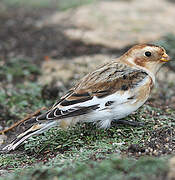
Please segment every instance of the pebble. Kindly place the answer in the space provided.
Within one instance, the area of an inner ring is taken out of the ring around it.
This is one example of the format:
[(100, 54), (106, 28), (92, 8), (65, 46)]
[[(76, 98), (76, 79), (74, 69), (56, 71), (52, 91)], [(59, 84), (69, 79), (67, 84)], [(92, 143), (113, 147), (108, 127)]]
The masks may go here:
[(154, 149), (153, 153), (156, 157), (158, 154), (159, 153), (155, 150)]
[(7, 139), (7, 136), (5, 135), (0, 135), (0, 145), (4, 143)]
[(139, 151), (138, 154), (139, 155), (143, 154)]
[(169, 149), (169, 146), (166, 144), (163, 146), (167, 149)]
[(4, 176), (7, 175), (8, 171), (6, 170), (0, 170), (0, 176)]
[(121, 146), (125, 144), (125, 142), (120, 142), (122, 143), (112, 143), (112, 145)]
[(154, 129), (158, 129), (158, 125), (156, 125), (155, 124)]
[(145, 153), (149, 153), (149, 149), (145, 149)]
[(157, 148), (161, 148), (160, 147), (157, 143), (156, 146)]
[(149, 147), (148, 148), (149, 152), (153, 152), (153, 149)]
[(169, 142), (169, 138), (168, 137), (164, 140), (167, 142)]

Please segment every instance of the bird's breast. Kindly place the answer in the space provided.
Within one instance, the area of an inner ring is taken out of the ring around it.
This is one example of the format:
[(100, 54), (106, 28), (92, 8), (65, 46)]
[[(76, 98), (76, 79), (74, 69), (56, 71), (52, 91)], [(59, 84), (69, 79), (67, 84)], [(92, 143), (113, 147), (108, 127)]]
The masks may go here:
[(145, 102), (148, 98), (153, 87), (153, 82), (151, 78), (152, 77), (147, 77), (142, 84), (138, 85), (135, 91), (136, 91), (135, 99), (135, 103), (132, 104), (135, 104), (136, 106), (136, 104), (141, 102), (145, 103)]

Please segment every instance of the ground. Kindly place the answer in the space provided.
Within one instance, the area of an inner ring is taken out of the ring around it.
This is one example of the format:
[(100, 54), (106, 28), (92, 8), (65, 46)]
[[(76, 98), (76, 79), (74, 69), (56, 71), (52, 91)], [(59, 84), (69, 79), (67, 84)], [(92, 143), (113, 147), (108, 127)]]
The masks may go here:
[[(14, 4), (9, 0), (3, 0), (0, 4), (0, 88), (0, 130), (6, 129), (29, 114), (44, 106), (48, 108), (85, 74), (109, 60), (119, 56), (135, 43), (145, 42), (163, 45), (173, 60), (175, 53), (175, 43), (174, 26), (175, 6), (174, 1), (168, 1), (162, 0), (154, 2), (154, 10), (150, 1), (144, 0), (145, 7), (138, 0), (104, 1), (80, 1), (76, 0), (72, 1), (66, 0), (64, 4), (61, 0), (54, 1), (50, 4), (48, 0), (26, 3), (21, 0), (16, 0)], [(6, 154), (0, 153), (0, 179), (86, 179), (137, 179), (175, 179), (174, 169), (175, 137), (175, 63), (172, 61), (162, 68), (157, 77), (157, 83), (147, 103), (141, 108), (126, 118), (126, 120), (134, 120), (145, 124), (141, 127), (133, 127), (113, 124), (111, 128), (106, 130), (98, 129), (92, 124), (79, 124), (67, 130), (59, 130), (54, 128), (39, 136), (32, 137), (16, 151)], [(0, 136), (0, 149), (24, 129), (23, 124)]]

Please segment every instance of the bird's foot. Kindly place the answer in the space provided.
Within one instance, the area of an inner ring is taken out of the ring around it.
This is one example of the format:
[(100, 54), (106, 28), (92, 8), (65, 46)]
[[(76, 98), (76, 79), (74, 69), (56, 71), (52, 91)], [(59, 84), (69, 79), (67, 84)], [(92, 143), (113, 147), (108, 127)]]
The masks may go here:
[(135, 121), (131, 121), (119, 119), (119, 120), (114, 119), (113, 122), (115, 122), (115, 124), (119, 124), (132, 126), (135, 127), (140, 127), (144, 126), (144, 123)]

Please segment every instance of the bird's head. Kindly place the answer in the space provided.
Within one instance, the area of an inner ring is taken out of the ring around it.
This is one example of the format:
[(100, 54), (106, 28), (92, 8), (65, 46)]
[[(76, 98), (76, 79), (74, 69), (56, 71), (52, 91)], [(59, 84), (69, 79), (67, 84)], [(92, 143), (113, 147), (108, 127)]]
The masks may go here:
[(166, 52), (164, 48), (159, 46), (147, 44), (139, 44), (141, 45), (136, 45), (134, 46), (125, 53), (122, 59), (127, 63), (139, 67), (148, 71), (154, 74), (158, 73), (157, 72), (164, 63), (169, 61), (170, 59)]

